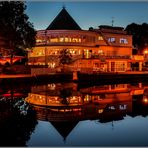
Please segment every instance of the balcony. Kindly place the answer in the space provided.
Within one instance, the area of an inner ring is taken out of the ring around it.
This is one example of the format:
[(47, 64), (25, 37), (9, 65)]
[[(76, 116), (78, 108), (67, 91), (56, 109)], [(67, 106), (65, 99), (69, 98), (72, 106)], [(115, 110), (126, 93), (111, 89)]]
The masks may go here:
[(99, 59), (131, 59), (131, 56), (127, 56), (113, 55), (109, 56), (105, 55), (92, 55), (92, 58)]

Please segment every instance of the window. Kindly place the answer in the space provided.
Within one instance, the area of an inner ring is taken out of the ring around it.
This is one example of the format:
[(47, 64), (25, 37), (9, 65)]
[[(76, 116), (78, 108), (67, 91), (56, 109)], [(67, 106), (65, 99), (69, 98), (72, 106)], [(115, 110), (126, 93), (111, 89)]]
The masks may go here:
[(69, 49), (69, 51), (72, 55), (76, 54), (76, 51), (73, 49)]
[(98, 36), (98, 40), (103, 40), (103, 37), (102, 36)]
[(116, 71), (126, 71), (126, 67), (125, 62), (116, 62), (115, 66), (116, 64), (115, 68), (116, 66)]
[(36, 39), (36, 43), (42, 43), (42, 40), (40, 39)]
[(103, 54), (103, 50), (98, 50), (98, 54), (102, 54), (101, 55)]
[(58, 38), (50, 38), (50, 42), (58, 42)]
[(69, 38), (67, 37), (65, 37), (65, 42), (69, 42)]
[(112, 43), (115, 43), (115, 38), (113, 37), (109, 38), (108, 37), (108, 41)]
[(120, 38), (120, 43), (123, 44), (127, 44), (128, 43), (127, 39), (123, 38)]
[(62, 37), (60, 37), (59, 40), (60, 42), (64, 42), (64, 38)]
[(55, 67), (55, 63), (53, 62), (49, 62), (48, 65), (48, 67), (53, 68)]
[(79, 42), (79, 38), (72, 38), (72, 42)]

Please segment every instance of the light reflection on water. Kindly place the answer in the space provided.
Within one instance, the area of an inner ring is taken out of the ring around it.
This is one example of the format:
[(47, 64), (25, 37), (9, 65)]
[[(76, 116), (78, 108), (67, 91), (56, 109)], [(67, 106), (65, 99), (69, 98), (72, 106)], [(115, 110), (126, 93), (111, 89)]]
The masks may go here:
[[(148, 125), (148, 85), (140, 83), (130, 84), (103, 85), (99, 86), (80, 87), (75, 83), (59, 83), (55, 84), (51, 84), (40, 86), (32, 86), (28, 91), (28, 93), (24, 93), (24, 89), (17, 91), (19, 89), (6, 90), (1, 92), (0, 107), (0, 129), (2, 129), (0, 136), (3, 142), (0, 142), (0, 146), (148, 146)], [(11, 139), (9, 144), (4, 142), (7, 139)]]

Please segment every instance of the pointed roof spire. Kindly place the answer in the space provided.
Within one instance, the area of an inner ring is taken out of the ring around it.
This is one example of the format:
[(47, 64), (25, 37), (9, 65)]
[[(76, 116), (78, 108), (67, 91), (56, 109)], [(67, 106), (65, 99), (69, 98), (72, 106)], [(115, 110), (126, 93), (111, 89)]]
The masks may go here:
[(50, 121), (50, 122), (54, 127), (60, 134), (63, 138), (64, 142), (66, 142), (66, 139), (68, 135), (72, 132), (78, 123), (80, 121), (62, 121), (58, 122), (54, 121)]
[(75, 22), (75, 21), (69, 14), (65, 8), (64, 4), (63, 7), (63, 8), (60, 12), (51, 23), (47, 28), (47, 30), (81, 30), (80, 26)]
[(66, 9), (66, 7), (64, 3), (63, 2), (63, 7), (61, 8)]

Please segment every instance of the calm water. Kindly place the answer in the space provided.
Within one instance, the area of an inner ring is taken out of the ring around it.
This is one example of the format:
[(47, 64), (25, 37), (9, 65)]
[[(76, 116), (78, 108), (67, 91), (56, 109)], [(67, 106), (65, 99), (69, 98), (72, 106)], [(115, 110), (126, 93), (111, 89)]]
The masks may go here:
[(21, 86), (17, 87), (11, 86), (3, 87), (1, 85), (0, 94), (0, 146), (148, 146), (148, 84), (141, 83), (127, 84), (118, 84), (81, 87), (75, 83), (57, 83), (55, 84), (33, 86)]

